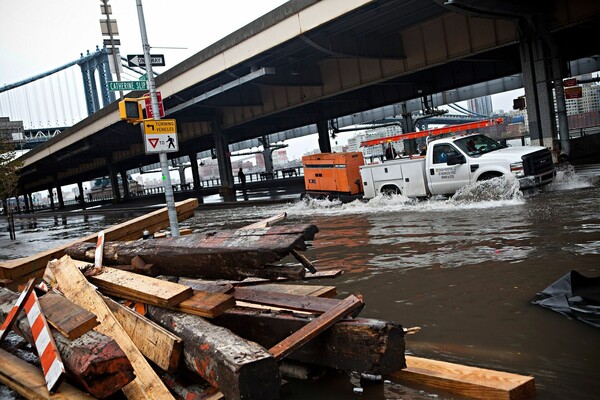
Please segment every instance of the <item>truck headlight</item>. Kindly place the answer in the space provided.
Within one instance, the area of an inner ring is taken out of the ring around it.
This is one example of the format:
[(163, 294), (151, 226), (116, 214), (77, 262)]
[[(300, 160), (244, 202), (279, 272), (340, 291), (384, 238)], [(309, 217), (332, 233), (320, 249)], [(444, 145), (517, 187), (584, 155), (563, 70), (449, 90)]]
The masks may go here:
[(510, 169), (513, 174), (517, 177), (523, 177), (524, 175), (523, 162), (518, 162), (516, 163), (511, 163), (510, 165)]

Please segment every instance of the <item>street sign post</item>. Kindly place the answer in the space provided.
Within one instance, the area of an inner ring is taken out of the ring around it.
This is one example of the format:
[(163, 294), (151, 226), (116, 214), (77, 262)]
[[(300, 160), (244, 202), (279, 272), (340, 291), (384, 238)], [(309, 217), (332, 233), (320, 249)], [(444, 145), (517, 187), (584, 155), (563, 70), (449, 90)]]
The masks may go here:
[[(143, 54), (141, 55), (127, 55), (128, 66), (133, 67), (145, 67), (146, 65), (145, 59)], [(165, 66), (165, 60), (164, 55), (160, 54), (156, 54), (154, 55), (150, 55), (150, 61), (152, 66)]]
[[(145, 95), (144, 94), (144, 98), (146, 113), (147, 118), (153, 118), (154, 116), (151, 104), (151, 98), (149, 94), (149, 93)], [(157, 91), (156, 90), (156, 93), (159, 109), (160, 116), (162, 119), (165, 115), (163, 102), (162, 101), (161, 92)]]
[(179, 151), (176, 128), (176, 121), (173, 119), (165, 119), (163, 120), (148, 120), (144, 122), (144, 138), (146, 154), (157, 153), (175, 152)]
[(108, 84), (109, 91), (133, 91), (148, 90), (148, 86), (147, 81), (109, 81)]

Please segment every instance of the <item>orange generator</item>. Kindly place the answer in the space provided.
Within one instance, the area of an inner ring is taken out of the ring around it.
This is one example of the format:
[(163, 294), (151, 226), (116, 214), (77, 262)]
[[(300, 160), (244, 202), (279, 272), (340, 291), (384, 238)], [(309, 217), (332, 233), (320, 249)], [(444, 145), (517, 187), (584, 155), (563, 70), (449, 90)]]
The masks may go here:
[(305, 156), (302, 157), (304, 172), (306, 195), (315, 195), (319, 197), (325, 196), (354, 195), (363, 195), (363, 190), (359, 167), (364, 164), (364, 158), (362, 152), (343, 152), (339, 153), (323, 153)]

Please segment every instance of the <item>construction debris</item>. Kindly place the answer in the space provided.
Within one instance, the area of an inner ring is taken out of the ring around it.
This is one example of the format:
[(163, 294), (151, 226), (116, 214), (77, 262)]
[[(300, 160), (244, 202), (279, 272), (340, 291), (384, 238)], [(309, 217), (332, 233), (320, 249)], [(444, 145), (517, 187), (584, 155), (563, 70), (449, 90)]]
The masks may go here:
[[(536, 393), (532, 378), (485, 370), (465, 370), (465, 377), (447, 375), (452, 368), (405, 355), (404, 334), (416, 332), (396, 323), (358, 317), (365, 304), (361, 294), (351, 294), (339, 299), (335, 286), (293, 285), (283, 281), (340, 276), (341, 270), (321, 271), (302, 253), (319, 230), (315, 225), (274, 225), (286, 218), (285, 213), (233, 230), (191, 233), (175, 238), (143, 239), (165, 227), (167, 211), (163, 209), (42, 254), (0, 265), (2, 284), (14, 286), (31, 276), (43, 277), (49, 292), (39, 292), (40, 314), (49, 322), (59, 358), (64, 359), (65, 383), (58, 379), (50, 386), (44, 384), (44, 371), (26, 363), (12, 361), (13, 356), (0, 350), (0, 362), (11, 362), (11, 367), (0, 374), (0, 381), (29, 398), (106, 398), (121, 390), (128, 399), (282, 399), (282, 375), (296, 379), (315, 379), (328, 369), (356, 372), (362, 376), (374, 376), (376, 385), (385, 377), (425, 384), (462, 394), (487, 398), (528, 399)], [(11, 328), (11, 309), (14, 320), (13, 330), (33, 345), (37, 342), (24, 313), (12, 308), (20, 295), (10, 290), (0, 288), (0, 316), (5, 332)], [(193, 216), (193, 202), (178, 203), (179, 218)], [(478, 381), (478, 376), (491, 380), (500, 379), (505, 384), (487, 385)], [(288, 256), (297, 262), (276, 264)], [(25, 300), (32, 288), (25, 288), (20, 296)]]

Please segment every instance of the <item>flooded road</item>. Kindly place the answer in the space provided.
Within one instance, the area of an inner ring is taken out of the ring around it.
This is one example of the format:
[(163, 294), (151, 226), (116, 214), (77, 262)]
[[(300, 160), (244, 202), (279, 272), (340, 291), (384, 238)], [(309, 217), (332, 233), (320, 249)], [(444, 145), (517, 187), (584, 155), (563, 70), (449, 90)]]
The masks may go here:
[[(540, 192), (522, 195), (511, 182), (501, 181), (470, 188), (449, 200), (414, 201), (399, 197), (346, 204), (323, 201), (300, 202), (221, 209), (204, 208), (179, 226), (192, 228), (197, 232), (222, 228), (236, 228), (282, 212), (287, 213), (287, 219), (279, 224), (311, 223), (320, 228), (311, 247), (304, 253), (320, 270), (344, 269), (342, 277), (307, 282), (311, 284), (335, 285), (341, 298), (350, 294), (362, 294), (366, 306), (360, 316), (397, 322), (406, 327), (421, 327), (418, 333), (406, 336), (407, 352), (417, 356), (532, 376), (536, 379), (537, 399), (595, 399), (600, 394), (600, 329), (530, 303), (536, 294), (573, 269), (588, 277), (600, 276), (600, 167), (592, 167), (560, 172), (556, 183)], [(133, 217), (114, 214), (16, 220), (18, 241), (9, 241), (5, 220), (0, 227), (0, 259), (8, 259), (39, 252)], [(291, 382), (288, 399), (462, 399), (433, 389), (406, 387), (393, 382), (365, 386), (361, 395), (352, 392), (360, 383), (357, 376), (341, 372), (315, 382)]]

